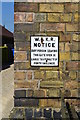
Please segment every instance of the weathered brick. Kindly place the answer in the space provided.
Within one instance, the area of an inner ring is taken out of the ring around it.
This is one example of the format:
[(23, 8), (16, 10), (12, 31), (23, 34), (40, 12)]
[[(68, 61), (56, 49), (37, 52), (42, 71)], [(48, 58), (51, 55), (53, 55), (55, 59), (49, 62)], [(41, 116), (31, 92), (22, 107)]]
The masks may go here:
[(64, 43), (60, 42), (62, 43), (59, 43), (59, 51), (62, 52), (64, 51)]
[(29, 80), (33, 79), (33, 72), (30, 70), (28, 70), (26, 75), (26, 79)]
[(36, 80), (32, 80), (34, 81), (23, 81), (17, 82), (19, 81), (14, 81), (14, 83), (15, 89), (20, 88), (26, 88), (37, 89), (38, 87), (38, 81)]
[(76, 89), (72, 90), (71, 91), (71, 96), (74, 97), (78, 97), (78, 90)]
[(47, 105), (48, 107), (61, 108), (61, 101), (59, 100), (53, 99), (55, 100), (49, 99), (47, 101)]
[(59, 31), (63, 31), (64, 33), (65, 29), (65, 24), (61, 23), (41, 23), (40, 26), (40, 31), (57, 31), (55, 32)]
[(78, 10), (78, 4), (73, 4), (75, 3), (71, 4), (73, 3), (66, 3), (65, 6), (65, 12), (77, 12)]
[(40, 99), (39, 102), (39, 107), (43, 107), (47, 106), (47, 99)]
[(73, 41), (80, 41), (80, 34), (73, 34)]
[(34, 90), (34, 97), (45, 97), (46, 95), (46, 91), (44, 90)]
[(60, 80), (70, 80), (69, 73), (69, 71), (60, 71)]
[(14, 106), (17, 107), (38, 107), (39, 105), (39, 100), (37, 99), (29, 99), (23, 98), (25, 99), (15, 99), (14, 102)]
[(26, 51), (27, 50), (27, 46), (26, 48), (27, 45), (26, 42), (16, 42), (15, 41), (14, 46), (15, 51)]
[(78, 83), (75, 79), (75, 81), (66, 81), (65, 84), (65, 89), (74, 89), (78, 88)]
[(45, 71), (41, 71), (41, 79), (45, 79)]
[(17, 70), (14, 74), (14, 79), (17, 80), (25, 80), (26, 78), (26, 73), (24, 72), (17, 72)]
[(27, 56), (26, 52), (15, 52), (14, 55), (14, 60), (17, 61), (26, 61), (27, 60)]
[(60, 22), (71, 22), (72, 18), (72, 14), (71, 13), (69, 14), (61, 14), (60, 17)]
[(77, 78), (80, 79), (80, 72), (78, 70), (77, 74)]
[(47, 93), (48, 96), (51, 97), (59, 97), (60, 96), (60, 92), (59, 89), (49, 89)]
[(26, 14), (21, 12), (20, 13), (18, 12), (16, 13), (14, 13), (14, 23), (17, 22), (23, 22), (24, 23), (25, 22)]
[(70, 46), (70, 51), (73, 52), (73, 51), (76, 52), (80, 51), (80, 44), (77, 42), (73, 42)]
[(66, 68), (68, 70), (80, 70), (80, 62), (72, 61), (68, 62), (67, 61)]
[(63, 93), (64, 97), (71, 97), (71, 91), (69, 89), (65, 89)]
[(48, 13), (48, 21), (51, 22), (59, 22), (60, 20), (60, 14), (58, 13)]
[(60, 41), (67, 42), (71, 41), (71, 34), (60, 33)]
[(80, 53), (73, 52), (75, 53), (72, 52), (71, 54), (72, 58), (70, 59), (75, 60), (80, 60)]
[(40, 71), (35, 71), (34, 74), (34, 78), (37, 79), (39, 78), (40, 80)]
[(26, 90), (26, 97), (33, 97), (34, 93), (33, 89), (30, 88)]
[(50, 80), (58, 79), (58, 71), (46, 71), (46, 79), (49, 79), (47, 80), (52, 79)]
[(40, 4), (40, 12), (63, 12), (64, 10), (64, 5), (62, 4)]
[(45, 79), (45, 71), (35, 71), (34, 74), (34, 78), (37, 79)]
[(74, 16), (74, 22), (78, 22), (79, 21), (79, 17), (80, 17), (78, 13), (75, 13)]
[(61, 51), (60, 56), (60, 61), (63, 61), (66, 60), (64, 61), (68, 60), (66, 61), (70, 60), (70, 52), (68, 52), (62, 53)]
[(34, 15), (35, 19), (34, 18), (35, 22), (46, 22), (46, 13), (35, 13), (35, 17)]
[(26, 90), (16, 90), (14, 91), (14, 95), (16, 98), (25, 97), (26, 97)]
[(13, 26), (16, 26), (14, 28), (14, 32), (23, 32), (21, 31), (28, 32), (38, 32), (39, 30), (39, 24), (37, 23), (32, 24), (34, 23), (27, 24), (29, 23), (23, 23), (25, 24), (21, 23), (17, 23)]
[(18, 33), (15, 32), (14, 35), (14, 41), (17, 42), (25, 42), (27, 37), (27, 34), (23, 33), (22, 32)]
[(17, 12), (37, 12), (38, 10), (38, 4), (34, 3), (26, 3), (22, 2), (24, 3), (20, 2), (18, 2), (14, 4), (14, 11)]
[(33, 22), (34, 18), (34, 14), (32, 13), (26, 13), (26, 17), (25, 22)]
[(76, 72), (74, 71), (70, 71), (69, 75), (71, 79), (76, 79)]
[(70, 50), (70, 43), (65, 43), (65, 52), (69, 52)]
[(14, 69), (17, 70), (25, 70), (30, 69), (30, 62), (15, 62), (14, 65)]
[(49, 107), (60, 108), (61, 106), (61, 101), (60, 100), (52, 99), (41, 99), (43, 100), (39, 100), (39, 104), (40, 102), (39, 106), (42, 107)]
[(72, 23), (66, 23), (66, 31), (68, 32), (72, 32), (70, 31), (74, 32), (79, 31), (78, 26), (78, 24), (72, 24), (74, 23), (70, 24)]
[(58, 88), (63, 87), (63, 82), (61, 81), (41, 81), (40, 83), (40, 87), (43, 88)]

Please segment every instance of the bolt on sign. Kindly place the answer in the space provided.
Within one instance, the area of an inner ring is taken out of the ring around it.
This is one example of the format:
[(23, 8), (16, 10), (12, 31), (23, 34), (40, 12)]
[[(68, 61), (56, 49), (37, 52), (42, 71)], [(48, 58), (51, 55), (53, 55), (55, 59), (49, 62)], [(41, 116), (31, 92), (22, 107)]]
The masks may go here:
[(54, 36), (31, 36), (31, 66), (52, 66), (56, 67), (59, 66), (59, 37), (57, 36), (58, 37)]

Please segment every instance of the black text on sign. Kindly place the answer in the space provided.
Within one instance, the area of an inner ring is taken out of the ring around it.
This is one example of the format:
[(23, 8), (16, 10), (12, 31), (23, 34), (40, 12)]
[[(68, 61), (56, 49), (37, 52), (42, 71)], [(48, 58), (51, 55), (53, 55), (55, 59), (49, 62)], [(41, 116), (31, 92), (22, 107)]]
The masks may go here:
[(55, 67), (59, 65), (59, 37), (49, 36), (31, 36), (31, 66), (55, 66)]

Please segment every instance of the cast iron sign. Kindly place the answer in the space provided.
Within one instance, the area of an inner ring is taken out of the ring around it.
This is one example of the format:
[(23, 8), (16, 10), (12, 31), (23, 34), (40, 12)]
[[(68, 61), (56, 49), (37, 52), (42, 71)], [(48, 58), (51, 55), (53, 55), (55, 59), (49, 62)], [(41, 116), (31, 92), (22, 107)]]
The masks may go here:
[(58, 66), (59, 64), (59, 37), (53, 36), (31, 36), (31, 66)]

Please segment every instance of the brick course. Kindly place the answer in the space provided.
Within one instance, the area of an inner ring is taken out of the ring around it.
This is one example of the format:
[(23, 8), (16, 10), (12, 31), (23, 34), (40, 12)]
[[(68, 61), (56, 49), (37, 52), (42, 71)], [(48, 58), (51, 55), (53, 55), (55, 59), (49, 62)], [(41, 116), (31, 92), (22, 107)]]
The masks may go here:
[[(25, 2), (15, 2), (14, 7), (14, 33), (14, 38), (15, 44), (14, 42), (15, 52), (15, 61), (14, 65), (15, 75), (15, 89), (20, 89), (24, 88), (26, 91), (26, 96), (34, 96), (38, 97), (40, 96), (59, 97), (60, 95), (60, 89), (62, 88), (66, 91), (68, 88), (70, 91), (70, 96), (74, 96), (73, 97), (77, 96), (77, 92), (78, 84), (77, 79), (78, 81), (80, 67), (79, 58), (79, 53), (80, 49), (79, 44), (80, 40), (79, 39), (80, 35), (79, 34), (79, 27), (78, 22), (79, 18), (78, 14), (78, 3), (72, 3), (74, 2), (66, 3), (64, 1), (60, 3), (56, 1), (56, 3), (51, 0), (52, 3), (48, 3), (49, 1), (47, 0), (47, 3), (36, 1), (34, 3), (30, 1), (29, 3)], [(30, 64), (30, 36), (32, 35), (42, 35), (55, 36), (59, 36), (59, 67), (32, 67)], [(39, 103), (40, 106), (52, 106), (56, 107), (61, 105), (60, 101), (53, 102), (52, 100), (47, 101), (45, 100), (40, 100)], [(67, 92), (65, 96), (69, 96), (67, 94)], [(23, 101), (23, 105), (25, 104)], [(31, 90), (26, 90), (29, 89)]]

